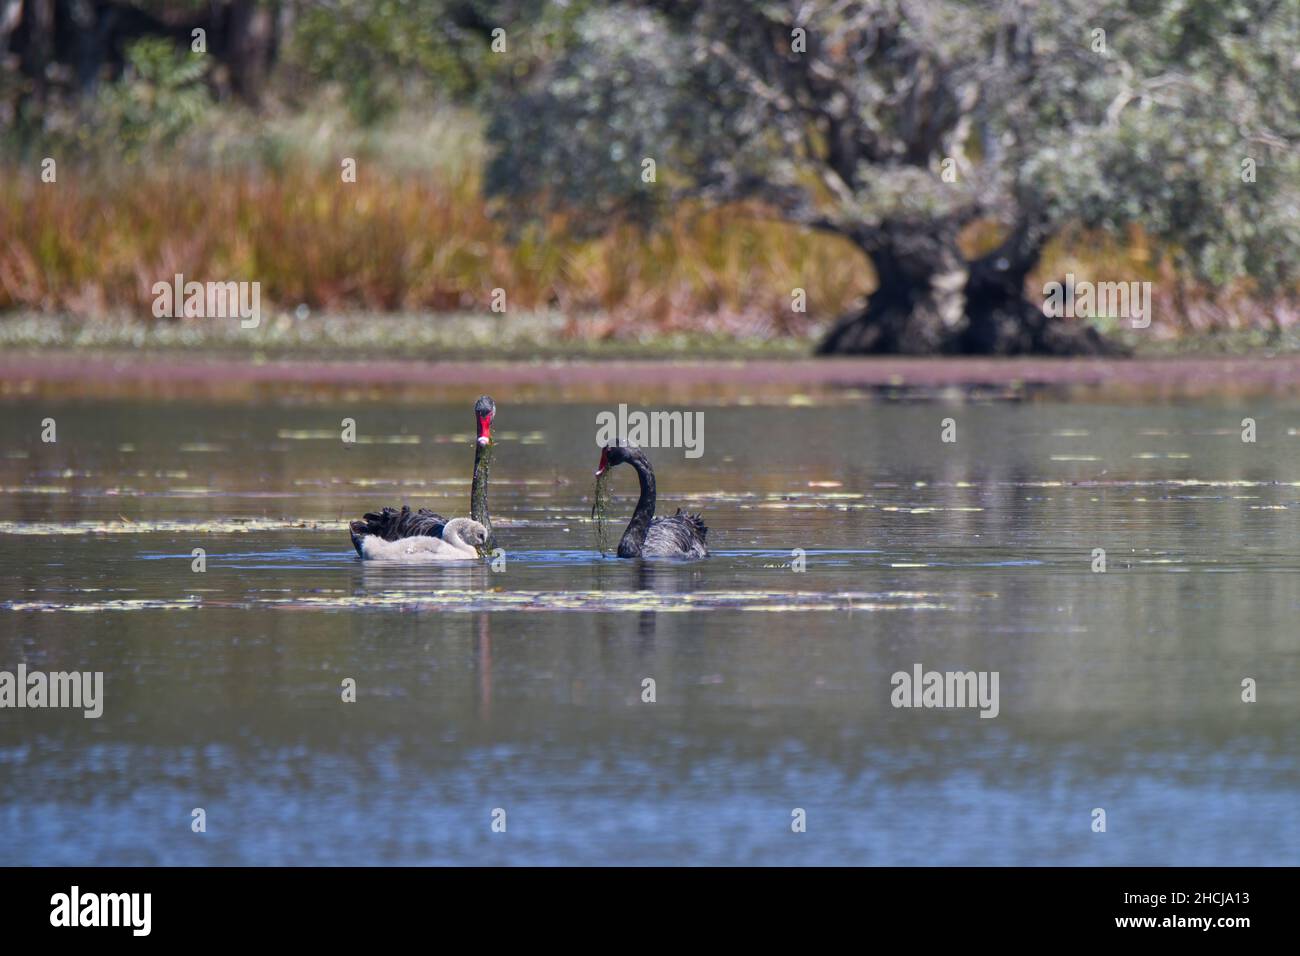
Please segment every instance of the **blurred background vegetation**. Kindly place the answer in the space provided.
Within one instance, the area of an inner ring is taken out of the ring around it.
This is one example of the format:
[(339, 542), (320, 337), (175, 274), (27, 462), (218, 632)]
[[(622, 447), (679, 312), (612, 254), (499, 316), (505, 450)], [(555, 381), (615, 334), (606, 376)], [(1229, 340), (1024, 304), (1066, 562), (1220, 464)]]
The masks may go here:
[[(541, 0), (0, 0), (0, 344), (241, 347), (241, 332), (197, 320), (153, 319), (151, 285), (169, 278), (260, 281), (266, 320), (256, 347), (426, 354), (651, 347), (739, 353), (753, 350), (931, 352), (1091, 351), (1099, 340), (1148, 348), (1295, 348), (1300, 230), (1297, 83), (1300, 0), (1064, 0), (1059, 4), (756, 2), (545, 2)], [(1067, 273), (1100, 281), (1153, 281), (1157, 321), (1137, 340), (1119, 315), (1092, 320), (1090, 338), (1039, 330), (1020, 310)], [(1241, 157), (1258, 160), (1257, 180), (1242, 184)], [(493, 289), (506, 290), (507, 313), (489, 312)], [(943, 159), (956, 156), (957, 184), (941, 179)], [(658, 159), (656, 184), (640, 176), (647, 156)], [(974, 287), (983, 267), (1010, 274)], [(45, 159), (56, 160), (57, 181), (42, 181)], [(344, 159), (356, 160), (356, 182), (340, 175)], [(1094, 29), (1112, 46), (1097, 54)]]

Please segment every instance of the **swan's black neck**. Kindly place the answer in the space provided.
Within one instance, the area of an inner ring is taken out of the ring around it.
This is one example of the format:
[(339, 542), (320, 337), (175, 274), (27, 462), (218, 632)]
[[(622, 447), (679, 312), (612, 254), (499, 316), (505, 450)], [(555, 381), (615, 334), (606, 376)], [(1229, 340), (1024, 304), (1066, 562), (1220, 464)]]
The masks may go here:
[(482, 524), (487, 530), (486, 548), (494, 549), (496, 545), (488, 512), (487, 490), (492, 454), (492, 444), (476, 444), (476, 449), (471, 494), (471, 517)]
[(649, 463), (643, 459), (628, 459), (628, 463), (637, 471), (640, 487), (640, 495), (632, 517), (619, 544), (618, 553), (619, 557), (627, 558), (638, 557), (641, 553), (649, 526), (654, 516), (656, 501), (655, 477)]

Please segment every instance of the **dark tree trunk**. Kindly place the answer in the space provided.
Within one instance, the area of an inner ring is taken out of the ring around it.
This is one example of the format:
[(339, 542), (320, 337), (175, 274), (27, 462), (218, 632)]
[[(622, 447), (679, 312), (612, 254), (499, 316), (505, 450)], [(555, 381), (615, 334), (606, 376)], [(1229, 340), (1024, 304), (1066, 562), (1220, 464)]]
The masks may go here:
[(26, 0), (21, 23), (26, 32), (25, 41), (21, 47), (20, 62), (22, 71), (31, 80), (33, 97), (38, 105), (45, 101), (47, 89), (47, 69), (53, 57), (55, 21), (55, 0)]
[(11, 37), (19, 27), (22, 18), (23, 8), (22, 0), (0, 0), (0, 127), (12, 126), (16, 118), (17, 96), (11, 92), (14, 88), (13, 77), (17, 64), (11, 65)]
[[(191, 49), (194, 28), (203, 28), (207, 35), (207, 50), (226, 67), (214, 81), (220, 88), (256, 106), (277, 58), (281, 27), (291, 19), (288, 9), (279, 12), (254, 0), (218, 0), (206, 5), (181, 5), (157, 16), (124, 0), (0, 0), (0, 69), (7, 69), (6, 58), (12, 53), (25, 82), (20, 95), (31, 98), (39, 106), (56, 95), (85, 95), (93, 93), (101, 76), (119, 77), (125, 64), (127, 47), (144, 36), (170, 39), (181, 50)], [(0, 105), (0, 118), (16, 109), (18, 102)]]
[(21, 20), (23, 4), (22, 0), (0, 0), (0, 58), (7, 57), (9, 50), (9, 38), (17, 28)]
[(225, 58), (229, 68), (231, 85), (236, 96), (250, 105), (256, 105), (260, 102), (262, 90), (276, 50), (275, 19), (271, 11), (251, 0), (233, 0), (229, 8), (225, 26), (224, 48)]
[(862, 312), (842, 318), (819, 345), (818, 354), (932, 354), (951, 351), (951, 343), (961, 335), (965, 326), (963, 291), (970, 271), (956, 245), (956, 227), (927, 223), (924, 228), (916, 224), (890, 226), (860, 243), (875, 268), (879, 284)]
[(1122, 349), (1104, 339), (1084, 322), (1051, 318), (1023, 295), (1026, 276), (1038, 260), (1045, 238), (1037, 230), (1019, 226), (999, 248), (979, 259), (967, 262), (960, 254), (955, 223), (913, 222), (889, 225), (873, 232), (859, 244), (874, 265), (879, 283), (863, 310), (841, 317), (816, 348), (819, 355), (871, 354), (1090, 355), (1122, 354)]

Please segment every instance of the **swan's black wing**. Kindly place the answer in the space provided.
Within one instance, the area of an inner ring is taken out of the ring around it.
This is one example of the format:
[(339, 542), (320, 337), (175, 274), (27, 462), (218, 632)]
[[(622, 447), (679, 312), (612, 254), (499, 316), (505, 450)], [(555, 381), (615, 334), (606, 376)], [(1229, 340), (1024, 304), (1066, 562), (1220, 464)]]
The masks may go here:
[(702, 518), (698, 514), (685, 513), (680, 509), (673, 515), (654, 518), (647, 531), (645, 541), (641, 552), (643, 556), (705, 557), (708, 553), (706, 544), (707, 528)]
[(375, 535), (385, 540), (392, 541), (408, 537), (421, 536), (440, 537), (448, 519), (424, 508), (414, 512), (406, 505), (399, 510), (385, 506), (380, 512), (365, 514), (362, 520), (352, 522), (350, 526), (352, 542), (359, 555), (361, 554), (361, 539), (368, 535)]

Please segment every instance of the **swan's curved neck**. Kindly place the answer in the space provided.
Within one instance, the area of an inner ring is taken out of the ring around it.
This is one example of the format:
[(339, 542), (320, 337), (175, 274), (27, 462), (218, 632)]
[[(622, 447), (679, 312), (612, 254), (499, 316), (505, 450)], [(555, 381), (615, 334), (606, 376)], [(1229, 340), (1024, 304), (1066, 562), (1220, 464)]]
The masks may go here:
[(494, 540), (488, 509), (487, 490), (492, 454), (492, 444), (488, 444), (476, 444), (475, 458), (471, 494), (471, 505), (470, 514), (472, 519), (484, 525), (487, 530), (488, 545), (493, 546)]
[(443, 528), (442, 540), (460, 552), (477, 556), (478, 552), (475, 547), (462, 539), (460, 535), (460, 529), (449, 524)]
[(640, 495), (632, 517), (619, 544), (618, 553), (620, 557), (637, 557), (641, 552), (648, 529), (655, 512), (656, 500), (655, 476), (648, 462), (635, 460), (628, 461), (637, 472), (640, 485)]

